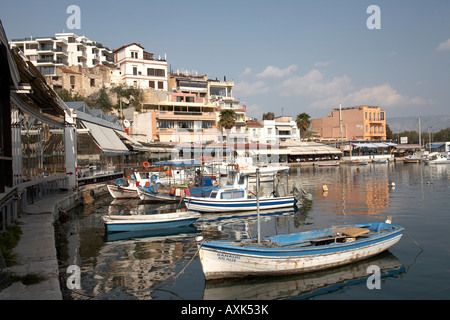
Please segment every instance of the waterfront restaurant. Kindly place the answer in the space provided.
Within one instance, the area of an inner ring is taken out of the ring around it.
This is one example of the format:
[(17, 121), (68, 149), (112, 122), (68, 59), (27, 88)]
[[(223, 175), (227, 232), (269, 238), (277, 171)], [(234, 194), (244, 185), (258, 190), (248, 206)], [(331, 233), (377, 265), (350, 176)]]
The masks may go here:
[(58, 96), (46, 83), (44, 78), (32, 63), (17, 49), (10, 49), (3, 27), (0, 21), (0, 104), (1, 108), (0, 125), (1, 134), (0, 141), (0, 169), (2, 173), (0, 179), (0, 231), (4, 230), (10, 224), (17, 220), (20, 210), (38, 199), (67, 187), (67, 181), (65, 155), (66, 142), (63, 133), (65, 129), (65, 113), (68, 109)]
[(106, 116), (101, 110), (95, 109), (90, 109), (85, 102), (66, 102), (67, 106), (74, 111), (74, 118), (76, 119), (77, 161), (77, 177), (78, 185), (105, 181), (123, 176), (123, 170), (125, 155), (130, 154), (129, 150), (114, 131), (125, 131), (116, 116)]

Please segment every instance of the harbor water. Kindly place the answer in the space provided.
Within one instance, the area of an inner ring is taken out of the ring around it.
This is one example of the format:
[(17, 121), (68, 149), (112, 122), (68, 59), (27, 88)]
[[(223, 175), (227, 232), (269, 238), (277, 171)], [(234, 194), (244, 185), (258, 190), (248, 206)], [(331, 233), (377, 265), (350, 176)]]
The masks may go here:
[[(311, 200), (304, 200), (300, 209), (261, 212), (260, 226), (262, 236), (285, 234), (331, 226), (386, 220), (390, 215), (393, 224), (404, 226), (405, 232), (401, 240), (388, 251), (370, 259), (325, 271), (295, 275), (232, 280), (205, 281), (194, 238), (200, 234), (207, 239), (237, 239), (245, 237), (256, 237), (257, 227), (256, 212), (241, 213), (205, 214), (193, 226), (155, 232), (106, 234), (101, 217), (106, 214), (134, 214), (156, 212), (184, 207), (184, 204), (146, 204), (136, 200), (115, 200), (107, 196), (70, 213), (72, 218), (57, 229), (57, 238), (62, 240), (58, 249), (62, 279), (67, 279), (69, 266), (78, 265), (81, 273), (78, 287), (64, 290), (64, 298), (72, 300), (99, 299), (201, 300), (206, 299), (230, 300), (237, 299), (263, 300), (284, 299), (350, 300), (355, 299), (450, 299), (450, 189), (449, 185), (450, 165), (399, 164), (370, 164), (362, 166), (341, 165), (337, 167), (300, 167), (291, 169), (287, 182), (289, 190), (295, 181), (301, 183), (305, 191), (311, 194)], [(369, 285), (379, 278), (378, 287)], [(380, 273), (373, 272), (374, 265)]]

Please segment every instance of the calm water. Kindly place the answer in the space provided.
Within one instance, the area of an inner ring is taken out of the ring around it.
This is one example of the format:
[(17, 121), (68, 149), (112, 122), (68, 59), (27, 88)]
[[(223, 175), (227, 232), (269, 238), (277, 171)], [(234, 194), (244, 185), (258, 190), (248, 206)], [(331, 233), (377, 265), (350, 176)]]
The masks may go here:
[[(75, 264), (81, 267), (81, 289), (76, 292), (66, 292), (66, 299), (143, 299), (166, 300), (241, 299), (450, 299), (450, 189), (449, 185), (450, 165), (432, 166), (401, 164), (371, 164), (359, 167), (347, 166), (327, 168), (314, 167), (293, 169), (289, 177), (289, 186), (296, 181), (301, 183), (306, 191), (312, 194), (312, 201), (306, 201), (301, 209), (295, 212), (275, 212), (262, 218), (261, 227), (263, 235), (283, 234), (335, 225), (385, 220), (387, 216), (392, 216), (393, 223), (404, 226), (406, 232), (401, 241), (385, 253), (368, 260), (327, 271), (295, 276), (274, 277), (235, 281), (205, 281), (194, 243), (195, 235), (202, 234), (208, 238), (225, 238), (232, 239), (256, 235), (256, 220), (255, 216), (229, 214), (217, 215), (204, 215), (193, 228), (173, 230), (172, 234), (165, 233), (132, 235), (126, 234), (105, 235), (101, 216), (108, 213), (147, 212), (172, 207), (168, 206), (142, 204), (139, 200), (113, 201), (109, 196), (97, 202), (95, 206), (83, 208), (73, 213), (75, 218), (61, 228), (61, 232), (65, 232), (66, 244), (61, 246), (61, 272), (65, 273), (67, 266)], [(368, 290), (366, 283), (369, 275), (366, 268), (371, 265), (378, 265), (382, 272), (381, 289)], [(327, 184), (328, 192), (323, 192), (322, 184)]]

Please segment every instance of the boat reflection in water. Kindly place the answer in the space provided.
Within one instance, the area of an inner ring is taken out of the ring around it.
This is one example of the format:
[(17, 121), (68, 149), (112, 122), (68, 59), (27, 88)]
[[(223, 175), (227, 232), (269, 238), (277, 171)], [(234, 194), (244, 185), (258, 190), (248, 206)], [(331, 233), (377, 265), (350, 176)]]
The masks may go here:
[(345, 287), (361, 284), (365, 284), (368, 278), (372, 273), (367, 273), (367, 268), (372, 265), (377, 265), (380, 269), (380, 275), (382, 279), (392, 277), (397, 277), (407, 271), (397, 257), (388, 251), (374, 257), (348, 265), (316, 272), (287, 276), (259, 277), (244, 279), (232, 279), (212, 280), (206, 281), (203, 297), (204, 300), (265, 300), (288, 299), (307, 299), (324, 294), (338, 291)]

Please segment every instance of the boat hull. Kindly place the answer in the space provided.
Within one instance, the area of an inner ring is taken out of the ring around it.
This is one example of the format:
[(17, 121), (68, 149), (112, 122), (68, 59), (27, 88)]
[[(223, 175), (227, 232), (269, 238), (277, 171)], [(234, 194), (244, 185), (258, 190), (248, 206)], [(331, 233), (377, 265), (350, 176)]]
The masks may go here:
[(108, 216), (102, 216), (107, 232), (118, 232), (141, 231), (163, 229), (183, 227), (191, 225), (198, 220), (199, 216), (191, 214), (187, 215), (167, 214), (159, 214), (155, 215), (148, 215), (148, 219), (145, 219), (145, 215), (142, 215), (143, 219), (134, 219), (123, 216), (120, 218)]
[(125, 187), (113, 185), (107, 185), (107, 188), (111, 196), (115, 199), (132, 199), (134, 198), (138, 199), (139, 197), (136, 187)]
[[(215, 199), (199, 197), (185, 197), (184, 199), (186, 206), (189, 210), (201, 212), (220, 212), (243, 211), (253, 211), (257, 210), (257, 202), (255, 198), (249, 199), (241, 199), (237, 200), (233, 199), (226, 200), (222, 199)], [(294, 197), (291, 196), (287, 197), (261, 198), (259, 200), (259, 208), (262, 210), (292, 207), (296, 201)]]
[(281, 275), (316, 271), (347, 264), (371, 257), (388, 249), (398, 242), (402, 236), (403, 227), (395, 231), (362, 241), (355, 241), (342, 244), (303, 248), (277, 248), (222, 246), (211, 243), (199, 244), (200, 259), (206, 280), (224, 278), (271, 275)]

